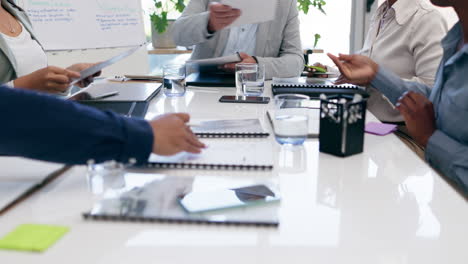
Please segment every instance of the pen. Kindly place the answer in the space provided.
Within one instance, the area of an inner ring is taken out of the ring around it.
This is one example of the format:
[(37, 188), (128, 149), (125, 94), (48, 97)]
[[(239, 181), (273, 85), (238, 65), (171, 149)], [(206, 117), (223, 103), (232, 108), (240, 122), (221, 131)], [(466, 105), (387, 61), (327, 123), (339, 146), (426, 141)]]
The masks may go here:
[(107, 93), (106, 93), (96, 96), (92, 98), (93, 100), (106, 98), (109, 97), (116, 95), (120, 94), (119, 93), (118, 91), (112, 91)]

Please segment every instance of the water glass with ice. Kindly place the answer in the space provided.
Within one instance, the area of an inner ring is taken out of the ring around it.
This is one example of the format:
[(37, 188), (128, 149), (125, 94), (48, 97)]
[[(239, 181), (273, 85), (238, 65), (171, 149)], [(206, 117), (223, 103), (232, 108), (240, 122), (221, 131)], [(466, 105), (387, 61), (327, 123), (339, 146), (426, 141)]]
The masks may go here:
[(275, 103), (273, 126), (276, 141), (281, 144), (298, 145), (303, 144), (307, 137), (309, 124), (308, 108), (305, 107), (310, 99), (309, 96), (297, 94), (284, 94), (280, 95), (276, 95), (274, 99)]
[(172, 64), (163, 66), (163, 83), (164, 87), (163, 90), (165, 95), (169, 97), (183, 96), (186, 91), (185, 79), (186, 75), (186, 70), (184, 64)]

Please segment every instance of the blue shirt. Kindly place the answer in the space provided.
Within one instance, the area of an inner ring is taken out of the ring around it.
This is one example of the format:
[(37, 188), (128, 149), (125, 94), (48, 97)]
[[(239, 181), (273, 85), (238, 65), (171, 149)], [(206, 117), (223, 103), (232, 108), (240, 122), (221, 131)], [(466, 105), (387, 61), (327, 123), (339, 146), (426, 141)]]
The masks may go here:
[(436, 130), (429, 140), (425, 152), (425, 157), (428, 163), (461, 186), (464, 191), (468, 194), (468, 44), (457, 50), (463, 39), (463, 30), (459, 22), (449, 32), (442, 42), (444, 54), (436, 76), (435, 84), (432, 90), (426, 85), (419, 83), (403, 81), (395, 75), (381, 67), (371, 85), (379, 90), (384, 94), (395, 104), (400, 96), (406, 91), (410, 90), (425, 94), (433, 104), (436, 117)]

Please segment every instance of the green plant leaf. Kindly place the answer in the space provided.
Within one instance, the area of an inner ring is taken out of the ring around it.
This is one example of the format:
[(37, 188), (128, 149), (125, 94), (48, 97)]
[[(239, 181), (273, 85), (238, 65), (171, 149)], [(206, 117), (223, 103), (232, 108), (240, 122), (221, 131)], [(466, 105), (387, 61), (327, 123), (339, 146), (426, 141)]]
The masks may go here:
[(327, 5), (325, 0), (298, 0), (298, 9), (304, 13), (304, 14), (308, 14), (309, 10), (310, 10), (310, 6), (312, 6), (317, 9), (321, 12), (325, 14), (326, 14), (324, 8), (323, 10), (323, 6)]
[(162, 8), (162, 2), (160, 1), (155, 1), (155, 6), (157, 9)]
[(155, 14), (151, 14), (150, 17), (152, 24), (158, 32), (158, 33), (162, 33), (166, 31), (168, 24), (167, 16), (167, 12), (163, 11), (160, 15)]
[(321, 36), (320, 34), (315, 34), (314, 37), (314, 49), (317, 45), (319, 40), (320, 40)]
[[(175, 4), (175, 7), (178, 12), (182, 13), (186, 6), (184, 2), (184, 0), (175, 0), (177, 2), (173, 3)], [(173, 1), (175, 1), (173, 0), (171, 0)]]

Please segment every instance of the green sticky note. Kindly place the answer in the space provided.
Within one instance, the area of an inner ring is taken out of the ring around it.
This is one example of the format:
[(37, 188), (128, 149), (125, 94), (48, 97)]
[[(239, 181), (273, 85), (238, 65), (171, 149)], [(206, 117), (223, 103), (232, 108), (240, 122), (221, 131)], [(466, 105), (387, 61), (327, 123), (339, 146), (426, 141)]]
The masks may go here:
[(31, 224), (24, 224), (19, 226), (0, 240), (0, 249), (27, 251), (43, 252), (51, 246), (65, 234), (69, 231), (69, 227), (47, 225)]

